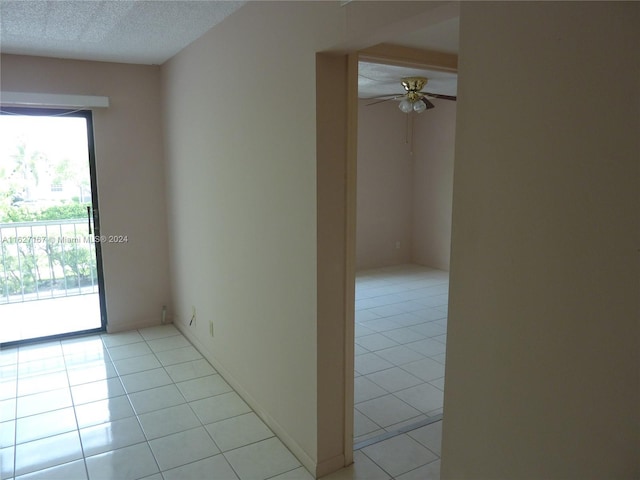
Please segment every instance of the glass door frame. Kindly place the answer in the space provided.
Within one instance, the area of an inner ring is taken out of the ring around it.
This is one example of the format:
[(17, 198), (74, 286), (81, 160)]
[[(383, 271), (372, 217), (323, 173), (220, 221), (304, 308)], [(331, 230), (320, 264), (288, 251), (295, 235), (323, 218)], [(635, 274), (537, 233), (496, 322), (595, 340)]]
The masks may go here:
[(101, 242), (99, 240), (101, 236), (100, 219), (98, 203), (98, 192), (93, 119), (93, 112), (89, 109), (48, 108), (36, 107), (9, 107), (1, 106), (0, 115), (10, 115), (56, 117), (75, 117), (84, 118), (86, 122), (86, 127), (91, 193), (91, 214), (88, 220), (89, 225), (93, 229), (88, 234), (94, 241), (96, 260), (96, 265), (100, 318), (101, 323), (100, 327), (34, 338), (1, 343), (0, 347), (6, 347), (85, 335), (95, 333), (107, 332), (107, 317), (105, 288)]

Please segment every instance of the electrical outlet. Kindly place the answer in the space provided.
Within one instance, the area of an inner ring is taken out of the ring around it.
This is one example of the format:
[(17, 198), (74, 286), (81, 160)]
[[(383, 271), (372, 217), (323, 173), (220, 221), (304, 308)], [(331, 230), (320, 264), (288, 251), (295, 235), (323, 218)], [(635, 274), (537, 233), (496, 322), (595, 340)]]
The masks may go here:
[(395, 246), (396, 249), (400, 249), (400, 241), (396, 241)]
[(214, 328), (213, 321), (210, 321), (209, 324), (209, 332), (211, 337), (214, 337)]

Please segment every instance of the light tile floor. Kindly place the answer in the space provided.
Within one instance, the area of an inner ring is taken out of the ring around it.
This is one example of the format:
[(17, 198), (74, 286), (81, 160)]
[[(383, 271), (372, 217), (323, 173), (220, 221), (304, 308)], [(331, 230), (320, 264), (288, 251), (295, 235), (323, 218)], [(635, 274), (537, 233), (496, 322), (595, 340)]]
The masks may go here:
[[(223, 480), (276, 479), (308, 480), (312, 477), (282, 443), (174, 326), (169, 325), (111, 335), (95, 335), (0, 350), (0, 479), (35, 479), (108, 479), (121, 480), (146, 478), (154, 480), (217, 479)], [(355, 464), (325, 478), (329, 480), (378, 479), (439, 479), (440, 421), (358, 449), (354, 454)], [(373, 350), (376, 359), (366, 364), (389, 362), (391, 366), (358, 375), (372, 384), (367, 387), (369, 398), (358, 403), (356, 413), (386, 432), (406, 422), (406, 416), (421, 407), (421, 391), (411, 390), (434, 382), (417, 382), (397, 371), (388, 372), (404, 354), (381, 356), (379, 352), (396, 346)], [(406, 406), (402, 413), (385, 413), (388, 398)], [(366, 341), (371, 349), (385, 343), (373, 338)], [(363, 300), (377, 297), (359, 287), (359, 295), (368, 295)], [(375, 290), (376, 278), (370, 278), (370, 288)], [(424, 417), (419, 413), (407, 419), (412, 421)], [(402, 362), (400, 370), (410, 373)], [(416, 342), (429, 338), (423, 335)], [(377, 399), (382, 403), (367, 403)]]
[(438, 417), (442, 414), (446, 341), (448, 295), (448, 272), (415, 265), (401, 265), (361, 271), (356, 277), (355, 334), (355, 382), (354, 443), (358, 443), (419, 422)]

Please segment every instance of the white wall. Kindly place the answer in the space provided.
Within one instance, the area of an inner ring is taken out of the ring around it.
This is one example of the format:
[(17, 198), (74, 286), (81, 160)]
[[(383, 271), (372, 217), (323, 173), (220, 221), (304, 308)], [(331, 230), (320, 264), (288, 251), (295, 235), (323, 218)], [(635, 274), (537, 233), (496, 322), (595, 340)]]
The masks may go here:
[[(359, 106), (358, 135), (357, 218), (357, 267), (361, 269), (408, 263), (415, 263), (444, 270), (449, 270), (455, 129), (456, 102), (436, 99), (432, 101), (436, 107), (418, 115), (412, 114), (413, 125), (407, 123), (407, 116), (398, 109), (396, 101), (368, 106), (369, 101), (361, 100)], [(400, 248), (396, 248), (396, 242), (400, 242)]]
[(412, 262), (443, 270), (449, 270), (450, 260), (453, 181), (453, 172), (455, 141), (456, 101), (433, 99), (434, 108), (416, 116), (414, 144), (412, 231), (412, 249), (411, 256)]
[(442, 479), (607, 478), (628, 479), (640, 477), (640, 340), (638, 294), (640, 287), (638, 266), (639, 228), (638, 188), (640, 80), (639, 34), (640, 4), (616, 2), (492, 3), (462, 3), (461, 17), (450, 299), (444, 413)]
[(112, 332), (160, 324), (162, 305), (171, 306), (170, 295), (163, 153), (160, 114), (160, 72), (158, 67), (129, 65), (100, 62), (89, 62), (11, 55), (1, 55), (1, 89), (8, 91), (109, 96), (110, 108), (96, 109), (93, 113), (100, 220), (103, 235), (127, 235), (128, 243), (106, 243), (102, 245), (108, 324), (108, 330)]
[(356, 266), (360, 269), (407, 263), (411, 262), (412, 215), (413, 211), (413, 177), (414, 163), (408, 138), (406, 115), (399, 110), (395, 101), (367, 106), (370, 101), (363, 100), (359, 101), (358, 117), (357, 212), (357, 227)]
[[(345, 388), (337, 388), (330, 378), (344, 378), (345, 342), (335, 342), (345, 336), (346, 300), (332, 297), (331, 289), (346, 282), (344, 262), (317, 263), (328, 251), (345, 252), (345, 232), (317, 232), (317, 225), (333, 225), (332, 219), (317, 213), (324, 207), (341, 212), (346, 195), (344, 181), (331, 183), (340, 168), (336, 155), (332, 165), (318, 165), (317, 152), (330, 150), (316, 143), (333, 140), (316, 133), (316, 53), (326, 50), (369, 46), (401, 32), (418, 21), (424, 25), (424, 13), (439, 6), (428, 2), (354, 2), (342, 8), (338, 2), (250, 2), (169, 61), (162, 69), (166, 141), (171, 261), (178, 327), (193, 341), (313, 473), (327, 473), (347, 460), (342, 418), (346, 418)], [(336, 116), (345, 115), (346, 107), (341, 99), (334, 107)], [(197, 322), (189, 328), (192, 306), (197, 309)], [(214, 323), (215, 337), (209, 337), (209, 321)], [(337, 155), (346, 155), (345, 148), (335, 150)], [(322, 317), (331, 311), (340, 316)], [(316, 184), (326, 178), (326, 185)]]
[[(166, 63), (162, 68), (169, 191), (172, 272), (179, 327), (203, 351), (294, 452), (314, 472), (317, 464), (331, 459), (319, 458), (317, 441), (316, 230), (315, 52), (329, 46), (341, 24), (339, 5), (325, 2), (304, 3), (250, 3)], [(193, 304), (198, 312), (194, 327), (187, 326)], [(334, 450), (329, 455), (342, 455), (342, 437)], [(209, 321), (214, 323), (215, 337), (209, 337)]]

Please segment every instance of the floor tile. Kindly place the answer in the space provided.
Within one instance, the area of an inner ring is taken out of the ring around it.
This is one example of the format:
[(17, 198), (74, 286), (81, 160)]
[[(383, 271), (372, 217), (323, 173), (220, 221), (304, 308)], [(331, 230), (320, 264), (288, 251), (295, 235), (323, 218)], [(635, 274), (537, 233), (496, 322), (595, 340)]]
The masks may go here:
[(446, 333), (446, 328), (436, 323), (432, 322), (427, 322), (409, 327), (414, 331), (424, 336), (429, 338), (436, 337), (442, 335)]
[(363, 336), (374, 334), (376, 333), (376, 331), (367, 327), (360, 323), (356, 323), (355, 326), (355, 338), (359, 338)]
[(215, 374), (178, 383), (177, 386), (188, 401), (192, 401), (229, 392), (233, 389), (226, 383), (220, 375)]
[(403, 313), (396, 315), (391, 316), (387, 318), (395, 323), (401, 327), (407, 327), (416, 325), (421, 323), (425, 321), (425, 320), (419, 317), (412, 312), (403, 312)]
[(84, 459), (71, 462), (24, 475), (19, 476), (14, 480), (87, 480), (86, 469)]
[(125, 345), (110, 347), (108, 349), (111, 360), (114, 361), (129, 358), (140, 356), (152, 353), (148, 345), (144, 342), (134, 343)]
[(164, 480), (235, 480), (238, 478), (224, 456), (219, 454), (212, 457), (207, 458), (176, 468), (165, 471), (163, 473)]
[(138, 417), (144, 432), (147, 439), (153, 439), (194, 428), (202, 425), (187, 403), (140, 415)]
[(354, 437), (360, 437), (375, 431), (380, 430), (381, 427), (372, 420), (366, 416), (356, 409), (354, 411)]
[(205, 360), (203, 359), (172, 365), (165, 367), (165, 369), (171, 378), (176, 383), (217, 373), (213, 367)]
[(357, 338), (356, 343), (370, 351), (375, 351), (396, 346), (397, 342), (394, 341), (381, 334), (377, 333), (375, 334), (369, 335), (362, 337)]
[(72, 368), (67, 371), (68, 375), (69, 383), (72, 386), (83, 384), (115, 377), (117, 376), (117, 372), (112, 363), (110, 362), (97, 365), (92, 363), (89, 367), (82, 367)]
[(403, 326), (395, 322), (389, 318), (382, 318), (365, 322), (364, 323), (365, 327), (376, 332), (382, 332), (397, 329)]
[(362, 310), (360, 311), (356, 311), (355, 314), (355, 321), (358, 322), (362, 322), (375, 319), (380, 318), (380, 316), (373, 312), (369, 310)]
[(388, 393), (388, 392), (378, 385), (367, 378), (365, 376), (354, 379), (354, 403), (358, 403), (385, 395)]
[(65, 354), (64, 361), (67, 369), (79, 368), (86, 368), (90, 366), (100, 366), (106, 363), (111, 363), (110, 357), (106, 348), (104, 348), (95, 352), (81, 352), (70, 354)]
[(156, 339), (163, 338), (175, 335), (181, 335), (180, 331), (172, 324), (168, 324), (166, 325), (160, 325), (152, 327), (145, 328), (139, 330), (140, 335), (147, 341)]
[(18, 363), (18, 347), (10, 347), (8, 348), (4, 348), (0, 350), (0, 366), (12, 365)]
[(54, 390), (27, 396), (17, 398), (17, 416), (18, 418), (60, 409), (72, 406), (72, 402), (71, 393), (69, 388)]
[(433, 423), (408, 432), (408, 435), (438, 455), (442, 454), (441, 453), (442, 425), (442, 421)]
[(76, 431), (17, 445), (15, 452), (15, 472), (16, 476), (44, 469), (50, 467), (66, 463), (83, 458), (78, 432)]
[(18, 392), (18, 380), (8, 380), (0, 382), (0, 400), (7, 400), (15, 397)]
[(186, 403), (186, 400), (175, 385), (171, 384), (130, 394), (129, 399), (137, 415), (139, 415), (161, 409)]
[(151, 475), (159, 471), (157, 464), (147, 443), (141, 443), (135, 445), (93, 456), (86, 459), (86, 463), (90, 480), (132, 480)]
[(71, 355), (81, 353), (86, 353), (93, 355), (98, 352), (104, 355), (106, 350), (100, 336), (94, 335), (77, 337), (61, 340), (61, 346), (65, 357)]
[(203, 424), (212, 423), (252, 411), (245, 402), (234, 392), (223, 394), (217, 396), (191, 402), (190, 406)]
[(72, 397), (75, 405), (79, 405), (84, 403), (88, 403), (113, 397), (124, 395), (125, 391), (119, 378), (115, 377), (95, 382), (87, 383), (71, 387)]
[(208, 431), (219, 448), (223, 452), (275, 436), (256, 414), (252, 412), (211, 424), (205, 426)]
[(0, 478), (4, 479), (13, 477), (14, 473), (14, 457), (15, 447), (9, 447), (7, 448), (0, 449)]
[(270, 480), (314, 480), (314, 478), (303, 466), (298, 468), (294, 469), (276, 476), (270, 478)]
[(371, 353), (363, 347), (357, 344), (355, 344), (354, 352), (355, 356), (360, 355), (367, 353)]
[(82, 428), (134, 416), (135, 414), (127, 396), (120, 396), (76, 406), (75, 409), (78, 426)]
[[(392, 297), (387, 299), (387, 301), (382, 301), (383, 305), (376, 307), (370, 309), (371, 312), (381, 317), (389, 317), (394, 315), (398, 315), (404, 313), (402, 309), (395, 305), (392, 304), (396, 303), (400, 303), (401, 299), (397, 297)], [(380, 298), (379, 296), (375, 298)]]
[(443, 391), (427, 383), (425, 383), (394, 393), (394, 395), (421, 412), (426, 413), (442, 407), (443, 403)]
[(432, 462), (417, 468), (417, 469), (408, 472), (397, 477), (396, 476), (396, 480), (440, 480), (440, 459)]
[(443, 354), (440, 354), (428, 357), (430, 358), (437, 362), (442, 364), (445, 365), (446, 359), (446, 353), (441, 353)]
[(447, 335), (445, 334), (441, 335), (432, 337), (432, 339), (442, 343), (446, 345), (447, 341)]
[(18, 374), (18, 366), (19, 365), (15, 364), (0, 366), (0, 382), (11, 381), (16, 381)]
[(120, 377), (126, 392), (130, 394), (136, 392), (173, 383), (163, 368), (162, 368), (126, 375)]
[(31, 345), (27, 345), (18, 347), (18, 363), (29, 362), (36, 361), (34, 360), (50, 359), (54, 357), (63, 357), (63, 352), (60, 341), (52, 341), (54, 342), (40, 343)]
[(16, 422), (16, 444), (24, 443), (76, 430), (77, 428), (75, 414), (73, 408), (60, 409), (40, 414), (19, 418)]
[(431, 356), (440, 354), (445, 353), (446, 349), (446, 345), (440, 342), (427, 338), (419, 341), (406, 344), (406, 346), (418, 352), (425, 356)]
[(16, 421), (14, 420), (4, 422), (0, 423), (0, 448), (5, 448), (13, 446), (15, 442), (15, 431)]
[(212, 456), (220, 453), (213, 441), (203, 427), (193, 429), (177, 433), (153, 440), (149, 442), (151, 448), (158, 464), (162, 471), (170, 469)]
[(15, 397), (10, 399), (0, 401), (0, 422), (9, 421), (14, 419), (16, 415), (16, 401)]
[(64, 373), (66, 366), (65, 360), (63, 356), (31, 361), (18, 364), (17, 372), (20, 377), (23, 378), (30, 376), (39, 376), (56, 372), (60, 372)]
[(109, 347), (113, 347), (135, 343), (144, 341), (144, 338), (136, 331), (131, 331), (127, 332), (123, 332), (112, 334), (102, 334), (102, 340), (105, 346)]
[(410, 329), (410, 327), (404, 327), (396, 329), (385, 331), (383, 335), (399, 343), (399, 344), (403, 344), (421, 340), (425, 338), (424, 336)]
[(373, 461), (360, 451), (354, 451), (354, 463), (350, 466), (342, 469), (334, 473), (323, 478), (323, 480), (387, 480), (391, 478), (388, 474), (377, 465)]
[(136, 417), (131, 417), (97, 425), (79, 430), (84, 453), (86, 457), (109, 451), (147, 441)]
[(21, 376), (18, 380), (17, 396), (23, 396), (64, 388), (69, 386), (66, 373), (64, 370), (59, 372), (41, 375), (25, 377)]
[(377, 351), (376, 354), (380, 357), (395, 365), (399, 366), (416, 361), (426, 358), (423, 355), (403, 345), (398, 345), (398, 346)]
[(378, 356), (374, 353), (368, 353), (366, 354), (360, 355), (355, 358), (355, 370), (360, 373), (364, 375), (389, 368), (393, 367), (394, 365)]
[(401, 368), (424, 381), (428, 381), (443, 377), (445, 373), (445, 366), (429, 358), (424, 358), (417, 361), (402, 365)]
[(420, 411), (405, 403), (398, 398), (392, 395), (388, 395), (361, 403), (356, 406), (357, 410), (382, 427), (384, 427), (404, 421), (420, 415)]
[(364, 448), (363, 447), (362, 452), (393, 477), (403, 474), (438, 459), (436, 455), (407, 435), (400, 435)]
[(224, 453), (228, 461), (239, 476), (241, 480), (258, 479), (265, 479), (291, 470), (301, 466), (297, 460), (282, 443), (278, 438), (272, 438)]
[(160, 363), (153, 353), (145, 355), (113, 361), (114, 366), (119, 375), (125, 375), (158, 368), (162, 367)]
[(438, 388), (443, 391), (444, 391), (444, 387), (445, 381), (444, 383), (445, 378), (443, 377), (440, 378), (428, 381), (428, 383), (429, 383), (437, 388)]
[(364, 376), (369, 380), (380, 386), (388, 392), (394, 392), (414, 386), (423, 383), (423, 380), (417, 378), (398, 367), (395, 367), (377, 372)]
[(153, 352), (157, 352), (190, 346), (191, 345), (187, 339), (181, 335), (175, 335), (146, 341), (148, 345)]
[(163, 366), (167, 366), (190, 361), (201, 359), (202, 355), (192, 346), (180, 348), (155, 353)]

